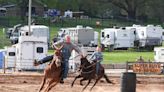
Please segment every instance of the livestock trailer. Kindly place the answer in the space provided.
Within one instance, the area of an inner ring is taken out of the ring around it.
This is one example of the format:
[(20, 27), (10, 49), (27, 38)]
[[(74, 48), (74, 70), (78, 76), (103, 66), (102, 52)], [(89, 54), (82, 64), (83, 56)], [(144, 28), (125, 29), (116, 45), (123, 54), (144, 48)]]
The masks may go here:
[(5, 57), (5, 68), (15, 68), (16, 60), (16, 45), (13, 45), (9, 47), (5, 47), (6, 52)]
[(96, 38), (99, 38), (94, 36), (98, 36), (97, 33), (95, 33), (94, 29), (90, 27), (86, 27), (80, 26), (78, 25), (77, 27), (67, 28), (61, 28), (59, 32), (58, 33), (58, 38), (60, 39), (64, 37), (65, 35), (69, 35), (70, 36), (73, 43), (76, 44), (86, 46), (97, 46), (98, 44), (98, 39)]
[[(41, 65), (36, 67), (34, 66), (33, 65), (34, 60), (37, 59), (35, 60), (41, 59), (47, 56), (48, 52), (48, 46), (47, 42), (48, 37), (47, 36), (43, 36), (44, 34), (42, 35), (37, 33), (39, 35), (34, 34), (30, 34), (29, 30), (23, 30), (24, 28), (20, 29), (22, 30), (24, 31), (20, 31), (19, 36), (20, 34), (19, 38), (18, 43), (14, 45), (14, 49), (12, 53), (14, 59), (11, 60), (14, 60), (14, 66), (16, 69), (17, 70), (41, 70), (45, 68), (46, 64)], [(6, 58), (7, 57), (10, 57), (10, 54), (6, 54)], [(11, 61), (7, 58), (6, 61), (7, 62)], [(31, 32), (35, 33), (35, 31), (36, 31), (38, 30), (34, 30)], [(9, 53), (12, 51), (10, 50), (8, 51), (6, 52)], [(13, 47), (12, 45), (11, 48)]]

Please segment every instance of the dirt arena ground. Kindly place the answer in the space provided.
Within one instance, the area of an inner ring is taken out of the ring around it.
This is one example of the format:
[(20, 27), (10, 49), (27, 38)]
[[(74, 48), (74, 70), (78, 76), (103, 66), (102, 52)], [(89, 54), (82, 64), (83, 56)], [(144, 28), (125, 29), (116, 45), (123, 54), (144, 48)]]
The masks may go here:
[[(0, 74), (0, 92), (37, 92), (38, 89), (41, 83), (41, 81), (43, 77), (43, 75), (39, 74), (31, 74), (27, 73), (29, 74)], [(155, 76), (145, 75), (147, 76), (137, 76), (137, 85), (136, 92), (164, 92), (164, 76), (159, 75)], [(109, 78), (116, 84), (112, 85), (113, 84), (107, 84), (105, 80), (103, 79), (93, 88), (92, 92), (120, 92), (120, 76), (114, 76), (110, 75)], [(65, 84), (59, 84), (50, 91), (51, 92), (81, 92), (81, 91), (83, 87), (79, 85), (79, 80), (77, 80), (73, 88), (70, 87), (71, 82), (73, 81), (73, 77), (69, 77), (69, 78), (65, 80)], [(89, 89), (93, 84), (92, 82), (84, 92), (90, 92)]]

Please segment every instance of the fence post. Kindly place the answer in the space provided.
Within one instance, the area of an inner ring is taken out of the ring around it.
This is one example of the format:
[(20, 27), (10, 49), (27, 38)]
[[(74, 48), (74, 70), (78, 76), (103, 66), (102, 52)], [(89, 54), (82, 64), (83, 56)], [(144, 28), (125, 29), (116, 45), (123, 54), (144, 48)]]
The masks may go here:
[(6, 58), (4, 58), (4, 59), (3, 63), (4, 61), (3, 66), (3, 72), (5, 75), (6, 71), (6, 67), (5, 69), (6, 65), (5, 62), (6, 64)]
[(128, 72), (128, 60), (126, 63), (126, 72)]

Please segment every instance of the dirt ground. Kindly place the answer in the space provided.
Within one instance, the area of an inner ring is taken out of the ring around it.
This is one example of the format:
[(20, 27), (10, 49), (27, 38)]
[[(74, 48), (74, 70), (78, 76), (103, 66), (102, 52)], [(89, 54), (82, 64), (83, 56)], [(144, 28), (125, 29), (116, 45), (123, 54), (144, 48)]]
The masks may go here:
[[(41, 81), (43, 77), (42, 75), (38, 74), (33, 75), (29, 74), (24, 75), (20, 74), (11, 74), (3, 75), (5, 74), (0, 74), (0, 92), (37, 92), (41, 83)], [(137, 85), (136, 92), (164, 92), (164, 76), (141, 76), (137, 77)], [(120, 89), (120, 76), (109, 76), (110, 79), (115, 83), (114, 85), (106, 83), (107, 82), (103, 79), (93, 88), (92, 92), (121, 92)], [(81, 91), (83, 87), (79, 85), (79, 80), (77, 80), (73, 88), (72, 89), (70, 85), (73, 80), (73, 77), (68, 77), (70, 78), (66, 79), (64, 84), (59, 84), (50, 91), (51, 92), (81, 92)], [(89, 90), (93, 84), (93, 81), (87, 88), (84, 92), (90, 92)]]

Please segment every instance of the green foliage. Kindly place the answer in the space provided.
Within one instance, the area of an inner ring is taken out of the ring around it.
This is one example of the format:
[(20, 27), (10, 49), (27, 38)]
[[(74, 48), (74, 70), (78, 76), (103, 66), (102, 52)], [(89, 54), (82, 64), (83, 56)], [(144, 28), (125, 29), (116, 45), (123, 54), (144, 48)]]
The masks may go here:
[(1, 49), (5, 47), (3, 46), (10, 46), (11, 45), (9, 39), (6, 39), (5, 32), (3, 32), (3, 28), (1, 26), (0, 29), (0, 47)]

